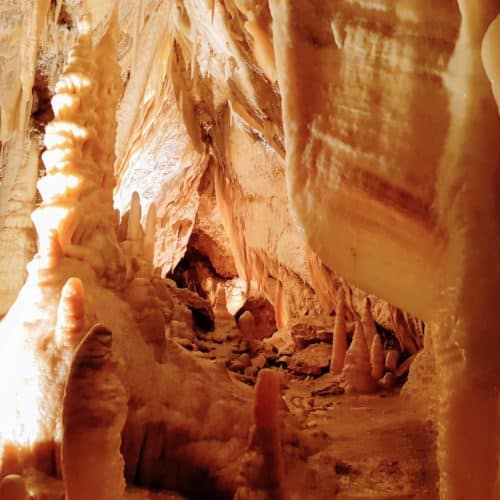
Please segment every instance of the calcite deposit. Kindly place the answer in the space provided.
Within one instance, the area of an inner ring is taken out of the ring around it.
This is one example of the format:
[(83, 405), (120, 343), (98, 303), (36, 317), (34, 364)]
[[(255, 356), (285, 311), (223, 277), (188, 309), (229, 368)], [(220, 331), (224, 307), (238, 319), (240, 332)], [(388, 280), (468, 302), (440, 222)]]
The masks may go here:
[(498, 496), (498, 381), (500, 377), (497, 306), (500, 283), (500, 6), (497, 0), (139, 0), (9, 0), (0, 9), (0, 500), (33, 499), (328, 498), (495, 500)]
[[(166, 284), (152, 279), (149, 226), (156, 217), (150, 216), (143, 232), (136, 195), (133, 200), (125, 240), (118, 241), (118, 220), (112, 206), (114, 131), (118, 75), (114, 45), (116, 17), (96, 50), (92, 48), (88, 19), (81, 20), (79, 36), (52, 100), (55, 119), (46, 129), (44, 161), (48, 174), (38, 182), (44, 200), (34, 215), (40, 247), (29, 267), (28, 280), (0, 326), (2, 377), (0, 392), (3, 404), (0, 432), (0, 474), (30, 475), (30, 469), (63, 479), (67, 499), (120, 499), (125, 495), (126, 480), (147, 486), (173, 489), (193, 495), (228, 496), (241, 486), (252, 492), (253, 482), (239, 475), (251, 422), (251, 390), (226, 374), (224, 367), (193, 359), (165, 337), (160, 327), (161, 342), (156, 342), (155, 331), (172, 317), (172, 297)], [(276, 426), (284, 418), (283, 443), (277, 433), (279, 455), (287, 453), (288, 444), (294, 457), (298, 447), (306, 470), (309, 466), (306, 459), (320, 449), (317, 443), (301, 436), (296, 422), (275, 408), (273, 418)], [(22, 495), (22, 482), (5, 478), (2, 483), (2, 499)], [(314, 498), (315, 487), (304, 490), (294, 481), (293, 498)], [(157, 311), (157, 322), (143, 322), (145, 311)], [(286, 490), (287, 476), (283, 470), (280, 488)], [(324, 480), (336, 481), (333, 467)], [(42, 494), (35, 489), (29, 493), (38, 499)]]

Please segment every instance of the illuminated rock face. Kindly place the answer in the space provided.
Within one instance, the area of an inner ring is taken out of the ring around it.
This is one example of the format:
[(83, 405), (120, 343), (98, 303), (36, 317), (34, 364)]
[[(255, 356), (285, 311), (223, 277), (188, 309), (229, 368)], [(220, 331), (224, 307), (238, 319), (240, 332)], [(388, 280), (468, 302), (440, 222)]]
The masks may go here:
[[(135, 412), (128, 411), (125, 430), (131, 458), (139, 439), (153, 440), (164, 409), (152, 410), (147, 402), (159, 396), (142, 391), (158, 380), (184, 380), (186, 370), (201, 373), (191, 401), (204, 407), (203, 380), (213, 368), (200, 367), (161, 336), (162, 326), (174, 321), (168, 287), (151, 277), (151, 240), (143, 241), (138, 203), (157, 208), (155, 265), (167, 272), (173, 269), (189, 245), (207, 255), (221, 277), (239, 276), (274, 305), (278, 329), (315, 316), (330, 322), (340, 288), (346, 291), (346, 319), (350, 325), (363, 311), (368, 292), (376, 324), (394, 332), (405, 353), (413, 355), (422, 345), (421, 323), (395, 306), (430, 321), (433, 349), (441, 398), (439, 448), (442, 498), (492, 498), (496, 464), (495, 432), (498, 371), (495, 310), (500, 280), (498, 210), (499, 159), (498, 80), (498, 7), (496, 1), (321, 2), (291, 1), (119, 1), (119, 72), (127, 80), (123, 96), (117, 79), (118, 117), (115, 204), (124, 213), (135, 190), (142, 195), (133, 202), (129, 235), (111, 209), (114, 124), (101, 96), (93, 95), (81, 110), (82, 125), (100, 141), (83, 152), (87, 159), (109, 155), (94, 173), (89, 163), (64, 175), (64, 193), (73, 190), (76, 204), (61, 207), (57, 169), (39, 186), (45, 202), (35, 217), (41, 236), (38, 256), (31, 265), (27, 284), (2, 325), (2, 369), (13, 383), (1, 387), (13, 401), (5, 421), (30, 400), (17, 400), (25, 384), (42, 402), (52, 399), (54, 409), (63, 407), (62, 392), (77, 343), (98, 320), (106, 326), (86, 340), (102, 348), (103, 380), (119, 381), (115, 395), (119, 407), (121, 391), (141, 396)], [(24, 278), (22, 270), (36, 248), (28, 217), (34, 205), (38, 142), (35, 135), (26, 141), (39, 41), (43, 40), (39, 62), (51, 85), (77, 33), (75, 26), (82, 13), (77, 3), (37, 1), (31, 10), (13, 3), (5, 12), (22, 23), (11, 23), (0, 40), (2, 51), (13, 55), (0, 76), (3, 92), (0, 98), (2, 158), (6, 158), (0, 190), (0, 277), (12, 269), (13, 278), (0, 278), (1, 311), (6, 312)], [(9, 439), (25, 444), (37, 441), (33, 455), (49, 456), (63, 434), (57, 414), (42, 418), (28, 405), (21, 413), (34, 416), (16, 431), (11, 421)], [(94, 42), (100, 39), (109, 21), (114, 3), (89, 1), (81, 3), (91, 11)], [(85, 143), (79, 129), (56, 125), (47, 127), (47, 139)], [(32, 362), (46, 352), (63, 363), (57, 370)], [(54, 112), (80, 108), (78, 101), (62, 97), (54, 102)], [(83, 282), (85, 320), (80, 320), (78, 285), (66, 281), (75, 276)], [(428, 392), (416, 370), (407, 391)], [(58, 317), (68, 317), (69, 334), (56, 334)], [(39, 341), (12, 332), (27, 331), (38, 323)], [(222, 392), (241, 391), (214, 374)], [(59, 300), (65, 282), (74, 311)], [(39, 395), (39, 380), (57, 380), (52, 386)], [(135, 473), (134, 459), (125, 459), (127, 479)], [(161, 473), (146, 465), (141, 473), (147, 478)], [(396, 373), (394, 351), (390, 351), (387, 368)], [(109, 351), (129, 369), (107, 362)], [(60, 142), (47, 147), (58, 162)], [(109, 440), (116, 467), (116, 432)], [(172, 386), (164, 397), (183, 400)], [(244, 449), (242, 436), (235, 449)]]
[[(157, 223), (154, 209), (150, 210), (143, 231), (138, 196), (133, 197), (126, 230), (121, 232), (112, 203), (115, 113), (121, 81), (117, 69), (114, 35), (115, 19), (96, 49), (92, 48), (88, 20), (82, 20), (77, 46), (70, 52), (67, 67), (57, 85), (52, 103), (56, 119), (46, 129), (44, 159), (47, 175), (38, 182), (44, 200), (33, 216), (39, 239), (39, 250), (30, 264), (27, 281), (0, 326), (0, 396), (2, 400), (2, 418), (0, 426), (0, 475), (19, 474), (30, 468), (64, 479), (66, 499), (123, 499), (126, 481), (197, 494), (231, 496), (238, 486), (253, 490), (253, 480), (240, 475), (251, 422), (252, 389), (230, 377), (222, 366), (197, 360), (165, 338), (164, 323), (175, 318), (176, 301), (165, 281), (152, 275), (152, 236)], [(284, 420), (280, 451), (289, 463), (299, 447), (306, 471), (308, 458), (320, 448), (300, 432), (292, 417), (279, 411)], [(314, 486), (308, 485), (306, 493), (285, 470), (283, 488), (292, 480), (299, 499), (315, 492)], [(1, 483), (6, 495), (18, 484), (10, 479)], [(335, 476), (333, 468), (326, 479), (335, 491)], [(145, 321), (156, 312), (156, 321)]]

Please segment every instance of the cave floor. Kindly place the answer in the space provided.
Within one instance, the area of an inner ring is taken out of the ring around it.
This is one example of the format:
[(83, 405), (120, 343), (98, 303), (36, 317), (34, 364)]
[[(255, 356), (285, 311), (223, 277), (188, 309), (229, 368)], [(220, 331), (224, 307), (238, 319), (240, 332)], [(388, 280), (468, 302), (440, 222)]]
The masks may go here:
[[(386, 500), (437, 499), (437, 468), (435, 460), (435, 434), (430, 423), (424, 421), (405, 399), (395, 392), (372, 395), (311, 395), (315, 392), (331, 386), (328, 374), (316, 379), (303, 380), (288, 378), (283, 397), (290, 410), (300, 420), (303, 425), (319, 436), (330, 436), (332, 443), (327, 450), (336, 458), (339, 487), (336, 500)], [(181, 500), (186, 498), (175, 493), (157, 492), (129, 488), (125, 496), (126, 500)], [(62, 481), (44, 479), (35, 489), (43, 495), (36, 497), (54, 500), (60, 500), (64, 498)]]
[[(233, 363), (247, 353), (248, 343), (243, 340), (233, 321), (228, 321), (211, 334), (176, 340), (196, 357), (223, 360), (235, 377), (253, 386), (258, 368), (252, 364), (252, 359), (260, 360), (263, 367), (273, 367), (283, 374), (283, 398), (289, 410), (312, 434), (331, 442), (327, 450), (335, 459), (339, 487), (336, 500), (378, 500), (437, 499), (437, 471), (435, 447), (435, 431), (431, 422), (426, 420), (421, 412), (407, 399), (400, 395), (398, 388), (369, 395), (344, 394), (340, 388), (338, 378), (327, 373), (317, 377), (299, 377), (282, 368), (275, 367), (276, 355), (261, 343), (258, 352), (251, 353), (249, 365), (246, 369)], [(36, 497), (54, 500), (64, 499), (64, 488), (61, 481), (34, 478), (33, 490), (46, 493)], [(131, 500), (177, 500), (186, 498), (175, 493), (158, 492), (129, 488), (124, 498)]]
[[(327, 374), (317, 377), (297, 377), (282, 369), (284, 383), (283, 398), (289, 409), (304, 426), (320, 437), (328, 435), (333, 443), (328, 449), (336, 460), (339, 489), (337, 496), (339, 500), (359, 499), (381, 500), (438, 499), (437, 483), (438, 477), (435, 447), (436, 434), (433, 425), (412, 402), (399, 394), (399, 388), (368, 395), (345, 394), (340, 390), (337, 377)], [(194, 353), (210, 359), (224, 359), (228, 367), (244, 382), (253, 383), (256, 376), (248, 376), (244, 372), (238, 375), (238, 368), (228, 360), (238, 358), (246, 347), (233, 321), (219, 322), (216, 336), (211, 335), (208, 343), (201, 343), (204, 352)], [(267, 358), (266, 366), (273, 366), (276, 360), (272, 352), (261, 352)], [(259, 357), (255, 351), (251, 356)]]
[(435, 434), (432, 424), (425, 421), (407, 400), (394, 391), (370, 395), (313, 395), (317, 391), (330, 386), (328, 374), (317, 379), (307, 380), (294, 380), (284, 392), (284, 399), (290, 409), (306, 427), (319, 434), (326, 433), (331, 437), (333, 443), (329, 448), (337, 463), (336, 467), (339, 483), (338, 499), (373, 499), (382, 500), (433, 499), (438, 498), (436, 483), (438, 477), (435, 456)]

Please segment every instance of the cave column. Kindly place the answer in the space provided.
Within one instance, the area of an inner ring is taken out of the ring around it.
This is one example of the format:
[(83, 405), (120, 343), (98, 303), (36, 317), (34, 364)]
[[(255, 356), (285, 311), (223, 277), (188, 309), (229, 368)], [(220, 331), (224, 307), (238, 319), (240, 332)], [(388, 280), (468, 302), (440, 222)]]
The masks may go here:
[[(439, 182), (446, 187), (437, 205), (442, 227), (448, 228), (449, 242), (445, 266), (447, 286), (443, 293), (443, 307), (436, 317), (440, 325), (433, 339), (439, 384), (438, 459), (440, 470), (440, 498), (452, 500), (479, 498), (486, 500), (494, 500), (497, 469), (497, 409), (500, 349), (498, 326), (498, 301), (500, 277), (500, 189), (500, 164), (500, 124), (490, 85), (481, 64), (481, 42), (488, 25), (498, 11), (495, 2), (478, 2), (459, 0), (462, 21), (455, 52), (451, 60), (445, 82), (450, 92), (451, 124), (441, 165)], [(459, 144), (467, 144), (468, 148), (460, 148)]]

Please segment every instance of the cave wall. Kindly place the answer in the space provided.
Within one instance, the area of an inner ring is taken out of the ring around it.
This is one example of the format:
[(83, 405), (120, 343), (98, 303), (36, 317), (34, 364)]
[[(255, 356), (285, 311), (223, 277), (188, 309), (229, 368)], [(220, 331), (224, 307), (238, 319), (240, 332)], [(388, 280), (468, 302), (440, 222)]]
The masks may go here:
[[(152, 73), (146, 79), (141, 107), (130, 133), (132, 138), (118, 167), (119, 183), (116, 195), (117, 205), (122, 210), (127, 208), (132, 191), (138, 190), (145, 206), (153, 200), (160, 210), (160, 227), (157, 234), (156, 261), (165, 274), (172, 270), (189, 244), (209, 257), (219, 274), (229, 278), (238, 275), (247, 281), (255, 294), (262, 294), (272, 302), (279, 317), (278, 325), (300, 321), (306, 318), (330, 324), (329, 314), (335, 309), (335, 293), (341, 282), (349, 291), (349, 307), (353, 314), (360, 313), (366, 294), (342, 280), (325, 267), (306, 243), (302, 230), (290, 208), (286, 186), (280, 94), (273, 73), (259, 49), (262, 38), (270, 40), (270, 15), (265, 3), (244, 7), (228, 2), (225, 9), (218, 3), (195, 5), (185, 2), (174, 7), (170, 28), (174, 34), (168, 41), (158, 35), (157, 45), (151, 43)], [(381, 326), (399, 333), (412, 353), (422, 345), (422, 331), (402, 319), (402, 312), (375, 296), (371, 296), (375, 317)], [(126, 89), (121, 110), (125, 110), (132, 92)], [(129, 85), (132, 90), (141, 75), (132, 73)], [(255, 25), (263, 26), (257, 39)], [(257, 19), (253, 25), (248, 19)], [(333, 234), (331, 244), (336, 244)]]
[[(275, 306), (278, 327), (304, 322), (332, 326), (336, 291), (342, 285), (347, 291), (350, 318), (361, 313), (366, 295), (329, 270), (306, 243), (304, 234), (290, 206), (286, 186), (281, 101), (272, 55), (269, 8), (266, 3), (243, 3), (137, 2), (118, 2), (119, 23), (118, 56), (125, 86), (118, 114), (115, 206), (122, 214), (129, 209), (132, 192), (137, 191), (141, 198), (143, 222), (152, 201), (157, 205), (158, 221), (154, 262), (163, 275), (172, 271), (190, 245), (208, 257), (219, 275), (227, 280), (239, 276), (247, 283), (249, 296), (264, 296)], [(35, 183), (44, 170), (39, 158), (43, 128), (52, 116), (49, 99), (77, 30), (77, 21), (84, 11), (77, 2), (36, 2), (30, 16), (20, 3), (5, 10), (3, 19), (10, 28), (4, 37), (5, 51), (11, 53), (10, 64), (2, 66), (2, 78), (22, 97), (16, 101), (4, 93), (2, 112), (3, 154), (0, 244), (1, 272), (10, 277), (0, 280), (1, 294), (0, 313), (5, 313), (25, 279), (25, 268), (37, 248), (30, 215), (37, 202)], [(380, 326), (396, 333), (402, 350), (412, 354), (422, 346), (423, 324), (371, 294), (372, 311)], [(86, 2), (92, 21), (95, 43), (103, 34), (112, 14), (113, 2)], [(23, 51), (30, 50), (30, 64), (19, 65), (26, 55)], [(15, 145), (24, 140), (24, 152)]]
[[(289, 201), (285, 176), (284, 139), (281, 112), (281, 97), (274, 68), (270, 12), (266, 2), (257, 3), (139, 2), (122, 1), (118, 3), (119, 24), (118, 55), (125, 86), (118, 113), (115, 207), (123, 214), (128, 211), (133, 191), (140, 194), (143, 223), (150, 205), (156, 204), (158, 220), (155, 248), (155, 265), (164, 276), (174, 270), (189, 246), (207, 256), (220, 278), (229, 280), (240, 277), (247, 286), (246, 296), (266, 297), (274, 306), (278, 328), (305, 322), (332, 327), (337, 288), (344, 287), (347, 292), (347, 307), (351, 320), (362, 313), (364, 300), (369, 296), (376, 323), (397, 335), (401, 350), (411, 355), (423, 346), (423, 323), (379, 298), (354, 287), (325, 266), (307, 242)], [(3, 225), (0, 231), (1, 272), (9, 274), (9, 279), (0, 280), (1, 294), (0, 314), (6, 312), (25, 278), (25, 267), (37, 247), (29, 216), (37, 201), (34, 182), (44, 172), (39, 157), (44, 124), (52, 117), (49, 98), (78, 29), (77, 21), (85, 10), (76, 2), (37, 2), (31, 17), (24, 15), (20, 4), (5, 11), (4, 19), (24, 19), (18, 30), (5, 37), (5, 50), (19, 40), (31, 47), (33, 61), (16, 77), (23, 54), (14, 52), (10, 66), (5, 66), (2, 73), (24, 97), (15, 109), (6, 95), (2, 113), (5, 137), (2, 194)], [(86, 3), (92, 17), (95, 44), (105, 31), (112, 15), (113, 1)], [(27, 138), (28, 155), (15, 149), (14, 142)], [(32, 78), (33, 94), (26, 93)], [(23, 108), (25, 120), (17, 121)], [(329, 244), (337, 244), (332, 234)]]

